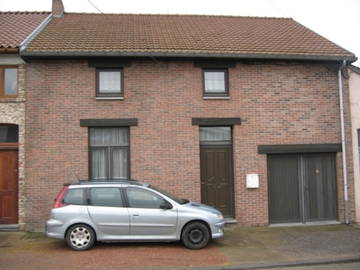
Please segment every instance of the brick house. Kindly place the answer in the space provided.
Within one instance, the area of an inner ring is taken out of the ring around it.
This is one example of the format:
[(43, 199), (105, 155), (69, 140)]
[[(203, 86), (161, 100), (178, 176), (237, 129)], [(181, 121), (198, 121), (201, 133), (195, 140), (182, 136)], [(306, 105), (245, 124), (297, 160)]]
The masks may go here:
[[(230, 221), (243, 225), (262, 225), (284, 223), (342, 222), (355, 220), (353, 169), (351, 155), (351, 132), (348, 81), (339, 75), (341, 66), (355, 61), (355, 56), (294, 21), (286, 18), (177, 15), (134, 15), (65, 13), (60, 9), (57, 16), (24, 48), (21, 55), (27, 63), (26, 82), (27, 93), (26, 120), (26, 189), (25, 222), (28, 230), (41, 230), (53, 199), (64, 183), (78, 179), (136, 179), (156, 185), (177, 195), (218, 207)], [(343, 91), (346, 147), (347, 151), (347, 169), (343, 174), (341, 135), (341, 115), (339, 111), (339, 79)]]
[(49, 17), (49, 12), (0, 12), (0, 229), (17, 228), (17, 224), (24, 224), (24, 219), (25, 199), (24, 195), (25, 187), (25, 114), (25, 79), (26, 67), (25, 62), (21, 59), (19, 49), (36, 31), (35, 30)]

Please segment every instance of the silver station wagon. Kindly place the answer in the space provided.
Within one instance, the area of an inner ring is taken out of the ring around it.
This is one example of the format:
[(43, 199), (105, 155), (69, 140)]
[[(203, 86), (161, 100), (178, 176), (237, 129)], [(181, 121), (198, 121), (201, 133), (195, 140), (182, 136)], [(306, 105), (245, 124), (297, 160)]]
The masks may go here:
[(119, 241), (149, 241), (153, 242), (164, 241), (168, 242), (181, 240), (186, 247), (192, 249), (200, 249), (206, 246), (211, 239), (223, 237), (224, 218), (220, 211), (207, 205), (191, 202), (185, 199), (180, 199), (148, 184), (141, 183), (133, 180), (127, 181), (110, 181), (82, 181), (72, 184), (66, 184), (55, 200), (50, 214), (50, 218), (46, 223), (46, 233), (48, 237), (61, 239), (65, 239), (68, 246), (75, 250), (86, 250), (92, 247), (96, 241), (108, 242)]

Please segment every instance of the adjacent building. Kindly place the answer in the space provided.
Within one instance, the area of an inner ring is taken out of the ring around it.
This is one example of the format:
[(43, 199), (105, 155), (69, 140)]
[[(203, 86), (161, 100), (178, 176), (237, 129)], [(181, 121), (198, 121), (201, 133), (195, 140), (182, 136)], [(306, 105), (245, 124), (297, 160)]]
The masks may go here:
[(13, 228), (17, 228), (19, 224), (23, 224), (25, 219), (25, 212), (26, 198), (24, 197), (25, 189), (25, 112), (26, 90), (25, 82), (26, 70), (25, 62), (20, 58), (20, 46), (28, 40), (35, 31), (46, 19), (50, 14), (47, 12), (0, 12), (0, 227)]
[(360, 165), (359, 167), (360, 161), (359, 157), (360, 149), (360, 68), (355, 66), (351, 65), (348, 70), (349, 78), (349, 83), (351, 106), (351, 115), (352, 129), (353, 149), (352, 149), (354, 164), (355, 199), (356, 207), (356, 222), (360, 222)]

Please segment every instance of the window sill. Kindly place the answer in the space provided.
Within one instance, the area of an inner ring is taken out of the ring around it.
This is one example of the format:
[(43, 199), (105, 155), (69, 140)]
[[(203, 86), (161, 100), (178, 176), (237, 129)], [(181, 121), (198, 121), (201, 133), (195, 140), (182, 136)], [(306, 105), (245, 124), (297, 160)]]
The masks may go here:
[(213, 96), (209, 97), (211, 96), (203, 96), (203, 99), (206, 100), (228, 100), (231, 98), (228, 96), (221, 96), (217, 97)]
[(96, 97), (96, 100), (124, 100), (124, 97)]
[(16, 103), (25, 101), (24, 99), (17, 97), (0, 97), (0, 103)]

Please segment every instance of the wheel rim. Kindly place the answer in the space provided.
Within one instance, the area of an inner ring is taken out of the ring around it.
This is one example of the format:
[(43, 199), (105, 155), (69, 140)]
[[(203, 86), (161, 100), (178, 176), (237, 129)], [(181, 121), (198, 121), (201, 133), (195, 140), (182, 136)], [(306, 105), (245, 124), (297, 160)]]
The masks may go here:
[(204, 234), (202, 230), (198, 229), (194, 229), (189, 232), (189, 239), (192, 243), (196, 244), (200, 243), (203, 239), (204, 238)]
[(73, 246), (80, 249), (85, 247), (90, 243), (91, 237), (90, 231), (87, 228), (83, 227), (75, 227), (71, 232), (70, 237), (70, 241)]

